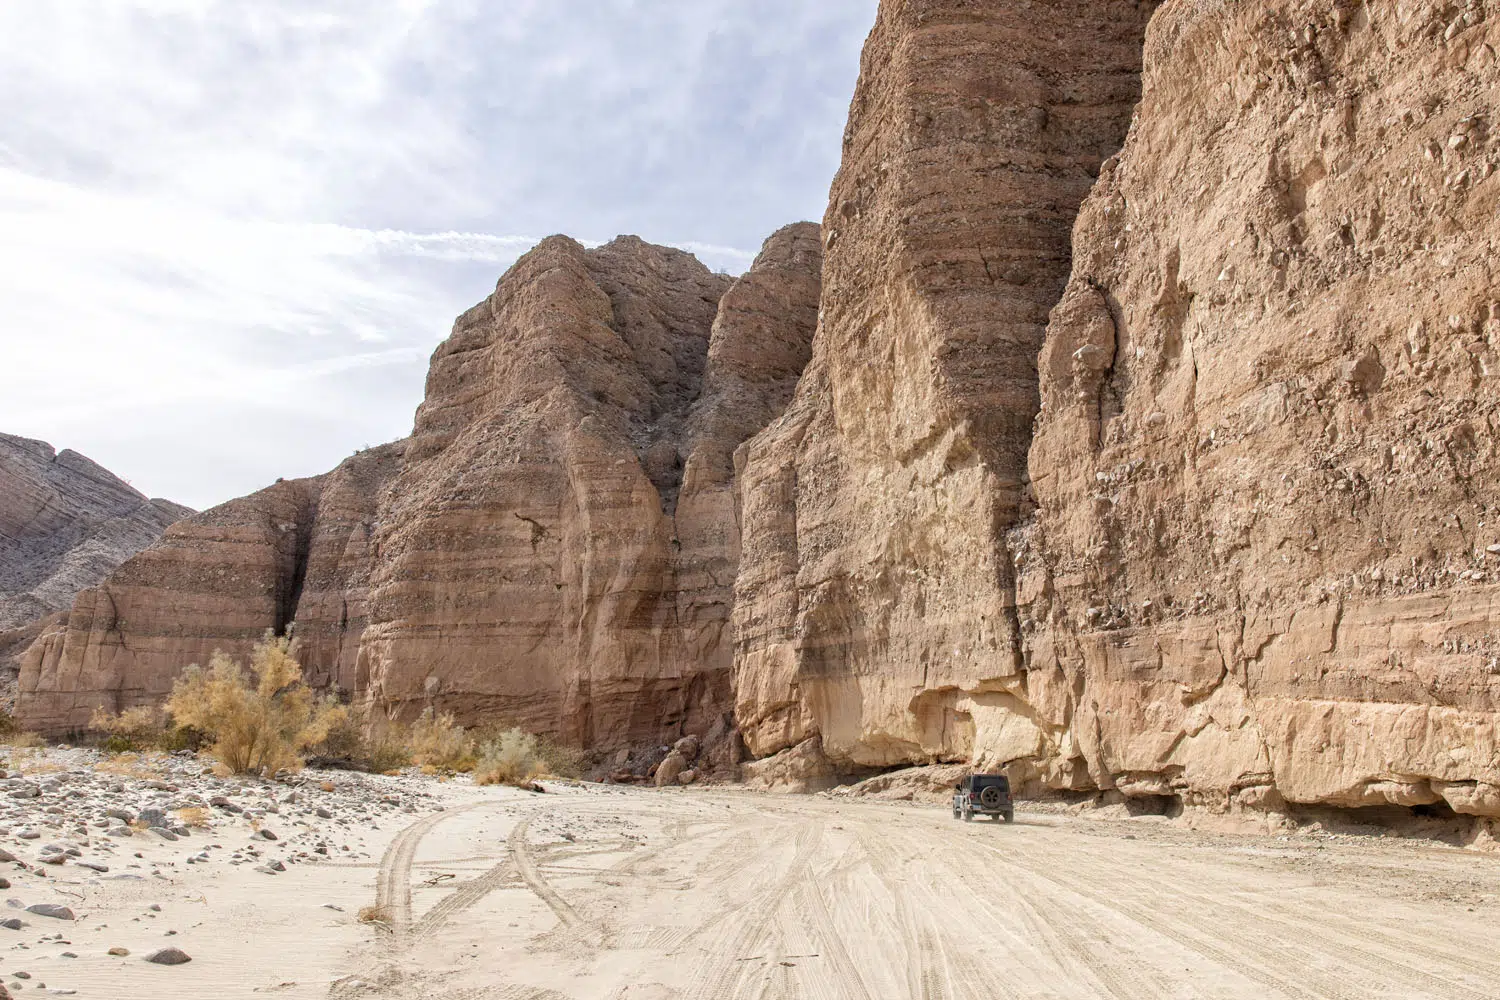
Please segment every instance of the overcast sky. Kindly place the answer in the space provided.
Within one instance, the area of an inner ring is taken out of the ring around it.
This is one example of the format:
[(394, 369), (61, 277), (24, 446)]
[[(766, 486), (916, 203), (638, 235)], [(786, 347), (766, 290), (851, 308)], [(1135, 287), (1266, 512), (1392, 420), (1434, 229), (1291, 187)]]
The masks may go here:
[(0, 4), (0, 337), (0, 429), (84, 452), (146, 492), (202, 508), (286, 478), (324, 472), (357, 448), (405, 436), (420, 397), (427, 358), (459, 312), (488, 294), (505, 268), (538, 239), (556, 231), (599, 242), (625, 232), (692, 250), (713, 268), (741, 272), (770, 231), (792, 220), (820, 218), (839, 155), (844, 121), (877, 0), (19, 0)]

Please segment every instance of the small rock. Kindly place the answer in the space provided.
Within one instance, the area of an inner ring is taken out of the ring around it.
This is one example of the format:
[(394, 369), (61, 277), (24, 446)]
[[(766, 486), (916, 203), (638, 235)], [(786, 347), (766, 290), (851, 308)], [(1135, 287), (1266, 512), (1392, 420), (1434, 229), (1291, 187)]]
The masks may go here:
[(8, 918), (0, 922), (0, 926), (10, 930), (20, 930), (23, 926), (22, 921), (17, 918)]
[(191, 961), (191, 957), (181, 950), (176, 948), (165, 948), (152, 953), (146, 957), (145, 961), (156, 964), (173, 966), (187, 963)]
[(109, 948), (107, 954), (111, 956), (122, 957), (128, 956), (131, 952), (126, 948), (117, 946)]
[(255, 838), (263, 839), (269, 841), (276, 841), (278, 838), (275, 833), (268, 829), (261, 829), (254, 834)]
[(0, 848), (0, 863), (13, 863), (17, 861), (16, 857), (8, 851)]
[(39, 903), (26, 907), (27, 912), (42, 916), (71, 921), (76, 918), (73, 912), (69, 907), (60, 904), (46, 903)]

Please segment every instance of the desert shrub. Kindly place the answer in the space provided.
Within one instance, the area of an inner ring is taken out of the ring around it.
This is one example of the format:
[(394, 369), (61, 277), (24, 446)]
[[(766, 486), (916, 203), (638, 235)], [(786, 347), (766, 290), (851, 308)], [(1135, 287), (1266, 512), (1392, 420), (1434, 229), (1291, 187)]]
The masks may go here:
[(203, 734), (190, 727), (177, 725), (160, 710), (151, 706), (138, 706), (116, 714), (97, 708), (90, 718), (89, 729), (95, 732), (107, 734), (102, 744), (104, 750), (112, 754), (137, 753), (150, 750), (168, 752), (185, 749), (197, 750), (203, 742)]
[(43, 742), (40, 736), (35, 733), (21, 730), (10, 714), (0, 711), (0, 745), (24, 749), (39, 747)]
[(182, 825), (196, 829), (208, 828), (211, 824), (211, 810), (201, 806), (188, 806), (176, 810), (176, 815)]
[(480, 746), (473, 774), (475, 783), (481, 785), (502, 784), (525, 785), (541, 772), (542, 765), (537, 738), (517, 728), (512, 728), (487, 741)]
[(387, 773), (411, 765), (412, 757), (408, 733), (402, 728), (387, 730), (374, 735), (367, 735), (367, 727), (363, 715), (346, 707), (334, 709), (330, 707), (330, 721), (323, 740), (312, 751), (310, 758), (320, 766), (328, 766), (380, 773)]
[(412, 751), (406, 736), (403, 732), (398, 731), (379, 734), (370, 738), (366, 744), (363, 758), (364, 768), (375, 773), (388, 773), (413, 764)]
[(176, 721), (202, 731), (213, 741), (210, 751), (230, 773), (268, 774), (301, 768), (303, 751), (320, 743), (348, 712), (343, 707), (318, 701), (302, 681), (302, 670), (296, 658), (296, 644), (288, 637), (277, 637), (268, 631), (251, 653), (251, 677), (230, 657), (216, 650), (206, 670), (195, 663), (176, 682), (166, 707)]
[[(487, 727), (472, 734), (477, 759), (474, 769), (477, 782), (485, 759), (506, 760), (524, 752), (534, 763), (529, 776), (516, 779), (522, 784), (534, 777), (578, 777), (588, 766), (587, 756), (583, 751), (562, 745), (547, 737), (531, 734), (516, 726), (503, 725), (495, 727)], [(509, 783), (508, 778), (478, 783), (484, 784)]]
[(500, 732), (480, 743), (473, 771), (475, 782), (480, 785), (505, 784), (524, 786), (537, 777), (547, 776), (562, 777), (576, 776), (583, 762), (582, 752), (563, 747), (515, 727)]
[(437, 714), (429, 706), (411, 727), (408, 737), (411, 758), (415, 763), (438, 770), (471, 770), (475, 763), (472, 740), (463, 728), (456, 725), (452, 714)]

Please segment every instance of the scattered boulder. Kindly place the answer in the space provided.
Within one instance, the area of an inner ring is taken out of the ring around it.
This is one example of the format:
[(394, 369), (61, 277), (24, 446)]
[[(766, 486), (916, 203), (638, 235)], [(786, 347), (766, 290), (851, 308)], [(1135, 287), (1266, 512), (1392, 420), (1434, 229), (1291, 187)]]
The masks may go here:
[(742, 767), (743, 778), (749, 786), (760, 790), (787, 793), (806, 793), (826, 790), (837, 785), (837, 771), (823, 752), (821, 737), (813, 737), (768, 758), (745, 763)]
[(75, 913), (68, 907), (60, 904), (46, 903), (39, 903), (26, 907), (26, 911), (35, 915), (70, 921), (75, 920)]
[(655, 783), (658, 788), (674, 783), (678, 777), (689, 765), (688, 760), (681, 754), (674, 750), (666, 756), (658, 766), (655, 775)]
[(155, 964), (173, 966), (185, 964), (192, 961), (191, 957), (178, 948), (169, 947), (161, 949), (146, 956), (145, 961)]

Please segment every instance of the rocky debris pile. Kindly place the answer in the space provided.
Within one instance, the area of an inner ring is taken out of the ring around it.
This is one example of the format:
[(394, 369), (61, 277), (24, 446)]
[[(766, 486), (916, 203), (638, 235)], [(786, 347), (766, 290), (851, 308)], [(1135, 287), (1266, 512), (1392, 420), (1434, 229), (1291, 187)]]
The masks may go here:
[(717, 721), (703, 737), (691, 733), (671, 743), (639, 750), (620, 750), (594, 778), (608, 784), (653, 784), (657, 787), (703, 783), (721, 783), (739, 780), (739, 766), (744, 758), (744, 748), (738, 732), (727, 717)]
[[(47, 897), (58, 878), (140, 879), (181, 865), (242, 864), (273, 876), (293, 865), (369, 858), (364, 833), (387, 821), (408, 822), (407, 816), (440, 808), (430, 782), (415, 776), (380, 776), (346, 772), (305, 772), (283, 781), (217, 777), (205, 762), (189, 754), (113, 757), (83, 748), (59, 748), (13, 754), (0, 774), (0, 864), (10, 869), (0, 885), (19, 894), (10, 904), (34, 916), (72, 920), (68, 907)], [(173, 844), (171, 852), (152, 851), (148, 861), (142, 847)], [(26, 896), (45, 898), (27, 905)]]
[(948, 803), (957, 782), (976, 770), (971, 764), (943, 764), (895, 770), (826, 791), (824, 795), (837, 798), (866, 798), (890, 801), (908, 801), (922, 803)]
[(823, 791), (838, 785), (840, 772), (825, 754), (820, 736), (813, 736), (772, 756), (744, 764), (742, 770), (745, 783), (756, 790), (798, 794)]

